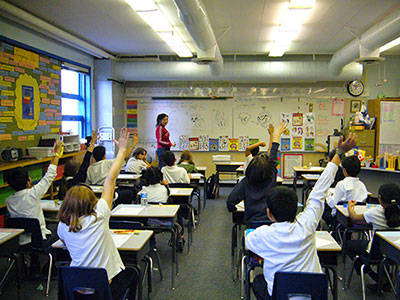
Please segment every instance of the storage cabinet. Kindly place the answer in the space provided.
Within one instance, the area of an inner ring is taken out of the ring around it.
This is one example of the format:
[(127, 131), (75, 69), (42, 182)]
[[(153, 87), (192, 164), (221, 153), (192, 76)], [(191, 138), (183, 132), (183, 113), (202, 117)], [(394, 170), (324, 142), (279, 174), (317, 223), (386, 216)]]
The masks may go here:
[[(8, 185), (5, 181), (5, 174), (7, 171), (17, 167), (25, 167), (28, 171), (33, 183), (38, 182), (43, 176), (47, 170), (47, 166), (51, 160), (51, 157), (47, 157), (42, 159), (25, 159), (15, 162), (0, 162), (0, 208), (4, 208), (6, 205), (6, 200), (8, 196), (14, 193), (14, 190), (8, 186)], [(71, 159), (75, 159), (82, 160), (84, 155), (85, 151), (80, 151), (78, 152), (70, 153), (66, 154), (61, 157), (59, 162), (59, 166), (57, 170), (57, 176), (45, 197), (46, 198), (53, 199), (57, 196), (57, 192), (55, 186), (57, 186), (59, 181), (62, 177), (63, 170), (63, 166), (67, 160)]]
[(346, 138), (348, 136), (350, 132), (355, 133), (358, 137), (358, 146), (361, 150), (365, 150), (366, 152), (366, 156), (371, 156), (374, 160), (375, 156), (375, 130), (347, 130), (349, 129), (345, 130), (345, 134)]

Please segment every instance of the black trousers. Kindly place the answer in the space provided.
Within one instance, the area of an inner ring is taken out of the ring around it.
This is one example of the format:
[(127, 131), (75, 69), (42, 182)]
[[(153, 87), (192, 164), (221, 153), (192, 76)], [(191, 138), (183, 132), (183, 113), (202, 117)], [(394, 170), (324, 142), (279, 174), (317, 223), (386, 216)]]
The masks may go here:
[(110, 286), (112, 297), (113, 300), (122, 300), (122, 298), (125, 294), (128, 289), (129, 289), (127, 296), (127, 300), (135, 300), (136, 294), (136, 289), (139, 281), (139, 277), (138, 273), (135, 269), (131, 268), (127, 268), (116, 275), (112, 280)]
[(270, 300), (273, 298), (269, 295), (267, 287), (267, 282), (266, 282), (263, 274), (258, 274), (254, 279), (252, 284), (252, 288), (257, 300)]

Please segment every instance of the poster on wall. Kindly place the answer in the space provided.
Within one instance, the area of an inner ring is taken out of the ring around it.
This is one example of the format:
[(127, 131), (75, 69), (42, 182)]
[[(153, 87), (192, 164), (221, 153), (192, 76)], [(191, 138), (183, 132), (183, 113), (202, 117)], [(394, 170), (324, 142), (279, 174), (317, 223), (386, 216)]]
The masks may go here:
[(291, 149), (291, 139), (289, 138), (281, 138), (281, 151), (290, 151)]
[(209, 151), (209, 136), (207, 135), (200, 135), (199, 138), (199, 150), (202, 151)]
[(229, 138), (229, 151), (238, 151), (239, 149), (239, 139), (237, 138)]
[(315, 140), (312, 138), (313, 139), (305, 138), (304, 143), (304, 147), (305, 151), (314, 151), (315, 149)]
[(209, 141), (209, 151), (219, 151), (219, 139), (217, 138), (210, 138)]
[(180, 135), (179, 138), (179, 146), (180, 150), (189, 150), (189, 139), (188, 135)]
[(293, 113), (292, 125), (295, 126), (302, 126), (303, 124), (303, 113)]
[(229, 151), (229, 140), (228, 136), (220, 136), (219, 139), (219, 151)]
[(197, 137), (190, 137), (189, 140), (189, 150), (194, 151), (200, 150), (199, 149), (199, 138)]
[(295, 150), (302, 150), (303, 148), (302, 141), (302, 137), (292, 137), (292, 149)]
[(294, 176), (294, 167), (299, 167), (303, 165), (303, 155), (301, 154), (283, 154), (283, 178), (293, 178)]
[(126, 114), (127, 120), (127, 128), (130, 133), (137, 133), (138, 123), (138, 119), (137, 114), (138, 116), (137, 108), (137, 104), (138, 104), (137, 100), (132, 99), (128, 99), (126, 100), (127, 112), (127, 116)]
[(249, 137), (247, 136), (240, 136), (239, 139), (239, 151), (245, 151), (246, 149), (249, 145)]

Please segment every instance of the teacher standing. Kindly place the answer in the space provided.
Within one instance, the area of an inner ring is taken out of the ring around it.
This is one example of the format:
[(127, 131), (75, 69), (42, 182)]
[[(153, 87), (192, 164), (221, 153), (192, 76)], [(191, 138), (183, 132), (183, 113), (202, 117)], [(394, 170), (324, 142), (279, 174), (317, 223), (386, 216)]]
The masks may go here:
[(171, 146), (175, 146), (176, 144), (175, 143), (171, 143), (170, 138), (169, 140), (170, 135), (168, 131), (165, 127), (168, 123), (168, 115), (164, 113), (162, 113), (157, 116), (156, 123), (156, 128), (157, 150), (157, 154), (159, 163), (159, 167), (160, 169), (164, 166), (163, 155), (165, 152), (170, 150)]

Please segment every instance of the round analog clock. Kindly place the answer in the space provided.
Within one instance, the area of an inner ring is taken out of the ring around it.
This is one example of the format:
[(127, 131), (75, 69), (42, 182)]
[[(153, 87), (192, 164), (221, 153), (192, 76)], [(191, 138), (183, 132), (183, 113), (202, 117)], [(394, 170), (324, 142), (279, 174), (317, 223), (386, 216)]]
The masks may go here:
[(355, 97), (357, 97), (363, 94), (364, 90), (364, 85), (361, 81), (353, 80), (355, 81), (350, 81), (347, 85), (347, 90), (349, 94)]

